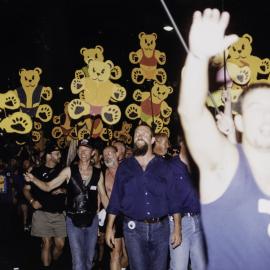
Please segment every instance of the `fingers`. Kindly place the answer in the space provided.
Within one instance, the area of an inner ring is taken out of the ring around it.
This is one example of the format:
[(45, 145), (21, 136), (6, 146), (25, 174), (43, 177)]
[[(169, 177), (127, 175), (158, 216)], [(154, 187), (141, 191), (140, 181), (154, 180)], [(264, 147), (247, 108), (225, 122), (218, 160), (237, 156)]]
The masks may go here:
[(208, 19), (212, 17), (212, 9), (208, 8), (206, 8), (203, 12), (203, 19)]
[(113, 248), (115, 247), (115, 238), (113, 237), (112, 236), (111, 241)]
[(220, 18), (222, 15), (220, 17), (220, 11), (217, 9), (213, 9), (212, 12), (211, 17), (212, 15), (212, 20), (218, 22), (216, 23), (220, 22)]
[(28, 173), (25, 173), (23, 174), (25, 181), (30, 182), (30, 179), (28, 175), (26, 174)]
[(226, 29), (229, 23), (230, 18), (230, 14), (229, 13), (225, 11), (221, 13), (220, 12), (218, 9), (214, 9), (206, 8), (203, 12), (203, 14), (199, 11), (194, 12), (193, 18), (194, 22), (199, 22), (200, 20), (204, 20), (208, 21), (210, 20), (217, 23), (224, 29)]
[(31, 174), (27, 172), (23, 174), (26, 181), (29, 182), (31, 181), (33, 177), (32, 178), (32, 174)]
[(175, 242), (175, 237), (172, 237), (171, 240), (171, 245), (173, 246)]
[(202, 13), (199, 11), (195, 11), (193, 15), (193, 23), (196, 23), (200, 21), (202, 17)]
[(115, 239), (113, 234), (111, 233), (113, 232), (108, 232), (110, 233), (106, 233), (106, 237), (104, 238), (106, 238), (106, 242), (108, 246), (112, 249), (115, 247)]
[(230, 17), (229, 13), (227, 12), (222, 12), (219, 20), (220, 26), (221, 24), (224, 28), (225, 29), (226, 29), (229, 23)]
[(178, 237), (174, 236), (173, 238), (172, 236), (171, 243), (173, 249), (180, 245), (181, 244), (181, 240), (180, 237)]
[(203, 11), (203, 16), (202, 14), (203, 19), (209, 20), (210, 18), (213, 21), (215, 21), (226, 28), (228, 26), (229, 20), (230, 17), (228, 12), (224, 12), (220, 13), (221, 12), (217, 9), (213, 9), (207, 8)]
[(106, 241), (108, 246), (112, 249), (115, 247), (115, 240), (111, 238)]

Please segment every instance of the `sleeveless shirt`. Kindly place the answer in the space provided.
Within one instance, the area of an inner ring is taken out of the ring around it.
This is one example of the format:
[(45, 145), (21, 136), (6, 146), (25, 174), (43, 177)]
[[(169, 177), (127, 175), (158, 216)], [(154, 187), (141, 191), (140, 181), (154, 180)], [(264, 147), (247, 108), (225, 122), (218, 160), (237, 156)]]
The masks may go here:
[(93, 167), (93, 171), (91, 179), (87, 185), (84, 185), (79, 170), (78, 165), (75, 165), (70, 168), (71, 170), (71, 177), (67, 185), (67, 213), (89, 212), (96, 213), (98, 208), (98, 192), (97, 187), (100, 176), (101, 170)]
[(222, 196), (212, 203), (202, 205), (201, 211), (208, 252), (208, 270), (270, 270), (270, 196), (265, 195), (259, 188), (256, 183), (249, 165), (241, 146), (238, 144), (239, 163), (235, 174), (229, 186)]

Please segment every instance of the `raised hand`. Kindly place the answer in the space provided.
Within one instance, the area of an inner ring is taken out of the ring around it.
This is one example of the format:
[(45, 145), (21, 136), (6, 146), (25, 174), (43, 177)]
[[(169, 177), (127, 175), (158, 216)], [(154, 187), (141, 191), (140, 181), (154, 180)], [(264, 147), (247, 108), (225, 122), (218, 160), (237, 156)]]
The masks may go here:
[(204, 59), (208, 59), (213, 56), (221, 52), (238, 39), (237, 35), (233, 35), (225, 36), (225, 31), (228, 25), (229, 21), (229, 13), (225, 12), (220, 13), (218, 9), (211, 9), (207, 8), (201, 13), (200, 11), (196, 11), (193, 16), (193, 20), (189, 36), (189, 45), (191, 53), (197, 57)]

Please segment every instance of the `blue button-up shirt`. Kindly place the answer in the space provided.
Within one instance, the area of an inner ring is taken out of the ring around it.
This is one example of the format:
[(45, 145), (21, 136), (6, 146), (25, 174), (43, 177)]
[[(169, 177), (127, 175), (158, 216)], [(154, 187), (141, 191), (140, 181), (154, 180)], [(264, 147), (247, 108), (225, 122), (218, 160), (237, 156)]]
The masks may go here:
[(170, 171), (169, 162), (159, 157), (155, 156), (148, 164), (144, 171), (136, 159), (133, 157), (127, 159), (122, 162), (117, 169), (116, 176), (112, 192), (107, 210), (108, 213), (116, 215), (122, 213), (126, 216), (136, 220), (142, 220), (150, 218), (161, 217), (169, 214), (173, 214), (179, 212), (179, 197), (176, 191), (179, 190), (174, 186), (178, 184)]
[(178, 200), (180, 200), (180, 205), (179, 212), (182, 214), (190, 212), (192, 213), (199, 214), (200, 212), (200, 206), (199, 197), (197, 192), (192, 185), (192, 183), (190, 175), (187, 166), (180, 160), (179, 156), (176, 156), (170, 160), (170, 167), (174, 177), (178, 183), (176, 186), (178, 195)]

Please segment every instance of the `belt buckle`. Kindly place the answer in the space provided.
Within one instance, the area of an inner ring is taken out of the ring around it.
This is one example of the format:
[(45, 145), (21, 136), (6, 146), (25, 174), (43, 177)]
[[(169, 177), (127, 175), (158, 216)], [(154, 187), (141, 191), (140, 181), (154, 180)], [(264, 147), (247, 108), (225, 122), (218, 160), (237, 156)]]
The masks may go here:
[(145, 218), (144, 223), (150, 224), (157, 223), (160, 221), (160, 218), (148, 218), (150, 219), (146, 219)]
[(159, 218), (152, 218), (148, 219), (146, 219), (145, 218), (144, 223), (150, 224), (155, 223), (159, 221)]

